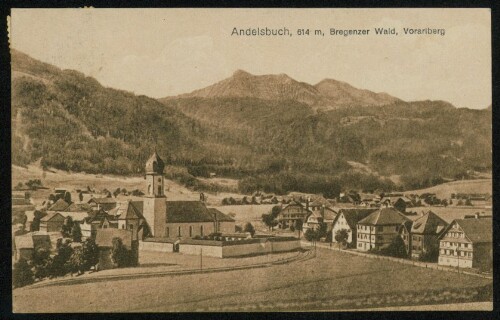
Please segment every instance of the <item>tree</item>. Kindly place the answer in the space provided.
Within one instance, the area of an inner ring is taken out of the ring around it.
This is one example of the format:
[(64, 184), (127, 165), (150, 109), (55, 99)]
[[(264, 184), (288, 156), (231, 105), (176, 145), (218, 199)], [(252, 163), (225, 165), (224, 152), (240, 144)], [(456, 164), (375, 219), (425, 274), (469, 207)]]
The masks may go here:
[(14, 267), (12, 275), (13, 283), (13, 287), (16, 288), (22, 287), (33, 283), (34, 281), (34, 275), (28, 262), (23, 258), (22, 257), (19, 261), (14, 264)]
[(457, 203), (457, 206), (463, 206), (464, 204), (462, 199), (459, 199)]
[(319, 240), (323, 237), (326, 236), (327, 232), (327, 228), (328, 228), (327, 224), (323, 222), (320, 222), (319, 224), (319, 228), (317, 230), (317, 240)]
[(271, 215), (274, 217), (272, 218), (277, 218), (279, 214), (281, 211), (281, 207), (279, 206), (273, 206), (272, 210), (271, 211)]
[(62, 239), (58, 239), (56, 246), (57, 250), (57, 254), (53, 257), (51, 267), (50, 275), (56, 277), (65, 275), (68, 271), (68, 265), (67, 263), (71, 256), (73, 250), (72, 249), (67, 241), (62, 241)]
[(118, 266), (116, 267), (125, 267), (129, 265), (130, 259), (130, 255), (128, 251), (124, 245), (123, 244), (122, 239), (118, 237), (114, 237), (112, 240), (112, 258), (113, 262)]
[(71, 194), (70, 192), (65, 192), (64, 196), (64, 200), (66, 203), (70, 204), (72, 203)]
[(444, 198), (441, 202), (441, 204), (445, 207), (449, 206), (448, 205), (448, 201), (445, 199)]
[(113, 192), (113, 195), (115, 198), (120, 194), (121, 190), (122, 189), (118, 188)]
[(298, 231), (299, 235), (299, 240), (301, 236), (301, 232), (303, 229), (303, 221), (300, 219), (296, 220), (295, 219), (294, 229)]
[(30, 226), (30, 232), (37, 231), (39, 231), (40, 227), (40, 225), (41, 219), (43, 215), (42, 212), (38, 211), (35, 211), (34, 213), (34, 217), (32, 222)]
[(50, 202), (53, 203), (56, 201), (57, 201), (57, 199), (55, 195), (54, 194), (50, 194), (48, 199), (49, 199)]
[(73, 241), (76, 242), (81, 242), (82, 237), (81, 226), (80, 228), (80, 223), (76, 222), (74, 222), (71, 231), (71, 236)]
[(464, 204), (466, 206), (473, 206), (472, 202), (471, 202), (470, 198), (467, 198)]
[(84, 256), (83, 252), (83, 248), (79, 247), (74, 249), (68, 261), (69, 271), (70, 269), (71, 274), (75, 273), (76, 272), (78, 276), (79, 275), (84, 273), (86, 265), (85, 264)]
[(33, 264), (35, 268), (35, 270), (34, 275), (36, 279), (42, 279), (46, 277), (50, 276), (50, 272), (52, 261), (51, 257), (50, 256), (50, 251), (44, 248), (39, 248), (34, 252), (33, 259)]
[(87, 270), (96, 265), (99, 261), (99, 251), (98, 247), (95, 242), (92, 238), (88, 238), (83, 244), (82, 249), (83, 247), (83, 253), (85, 264), (85, 269)]
[(390, 256), (400, 258), (407, 258), (408, 256), (406, 249), (406, 246), (403, 240), (400, 236), (396, 236), (392, 241), (387, 248), (380, 250), (380, 253)]
[(71, 236), (73, 225), (74, 224), (71, 216), (67, 216), (64, 220), (64, 222), (61, 228), (61, 232), (63, 236), (63, 237), (67, 238)]
[(272, 214), (262, 214), (262, 220), (265, 225), (272, 231), (275, 229), (273, 229), (278, 223), (275, 219)]
[(235, 225), (235, 232), (242, 232), (243, 230), (243, 228), (239, 225)]
[(314, 230), (309, 228), (305, 231), (304, 236), (307, 241), (312, 241), (316, 240), (317, 236), (317, 232)]
[(255, 233), (255, 229), (253, 225), (250, 222), (246, 223), (246, 224), (244, 228), (244, 232), (249, 232), (251, 235), (253, 237)]
[(347, 229), (339, 229), (341, 230), (337, 230), (335, 234), (335, 240), (345, 248), (346, 247), (349, 234)]

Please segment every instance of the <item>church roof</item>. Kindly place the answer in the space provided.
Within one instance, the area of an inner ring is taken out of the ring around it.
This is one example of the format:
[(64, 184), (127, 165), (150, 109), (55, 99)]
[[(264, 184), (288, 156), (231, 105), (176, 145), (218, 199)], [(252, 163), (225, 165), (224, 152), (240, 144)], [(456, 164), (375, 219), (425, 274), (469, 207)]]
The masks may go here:
[(209, 212), (212, 213), (213, 217), (215, 217), (217, 221), (223, 221), (221, 222), (227, 221), (232, 222), (236, 221), (234, 219), (227, 215), (215, 208), (208, 208)]
[(167, 201), (167, 223), (176, 223), (199, 222), (213, 222), (214, 218), (208, 209), (202, 202), (198, 201)]
[(150, 173), (163, 174), (165, 164), (156, 151), (155, 151), (151, 157), (150, 157), (146, 163), (145, 169), (146, 173)]

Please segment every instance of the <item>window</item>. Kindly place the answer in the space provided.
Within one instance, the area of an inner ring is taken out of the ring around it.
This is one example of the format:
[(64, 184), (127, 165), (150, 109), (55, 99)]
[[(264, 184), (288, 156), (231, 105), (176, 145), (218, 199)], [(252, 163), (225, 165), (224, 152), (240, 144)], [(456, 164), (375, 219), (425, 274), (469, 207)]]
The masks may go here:
[(166, 236), (168, 239), (169, 235), (169, 227), (167, 227), (166, 230)]
[(103, 228), (107, 228), (108, 226), (107, 225), (103, 225)]
[(148, 194), (151, 194), (151, 186), (149, 183), (148, 188)]
[(189, 236), (192, 237), (193, 229), (193, 228), (191, 225), (189, 228)]
[(200, 233), (202, 237), (204, 234), (204, 229), (202, 224), (200, 227)]
[(161, 178), (158, 178), (158, 182), (161, 182)]
[(180, 238), (181, 234), (181, 228), (179, 225), (178, 230), (178, 235)]
[(360, 243), (359, 242), (358, 247), (362, 247), (362, 244)]
[(134, 227), (133, 229), (134, 226), (133, 225), (129, 225), (129, 229), (133, 231)]
[(161, 192), (162, 188), (161, 186), (158, 186), (158, 194), (161, 194), (162, 190)]
[(125, 229), (125, 224), (122, 224), (122, 229)]

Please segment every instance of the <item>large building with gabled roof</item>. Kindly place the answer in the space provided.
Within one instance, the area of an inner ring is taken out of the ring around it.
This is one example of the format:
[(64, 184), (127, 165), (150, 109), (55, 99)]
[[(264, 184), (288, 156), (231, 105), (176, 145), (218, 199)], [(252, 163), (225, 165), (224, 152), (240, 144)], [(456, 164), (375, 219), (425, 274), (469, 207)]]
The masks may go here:
[(439, 243), (438, 238), (448, 225), (448, 223), (431, 211), (428, 212), (416, 219), (413, 223), (410, 231), (411, 235), (409, 246), (411, 254), (410, 255), (412, 259), (416, 259), (427, 258), (427, 260), (437, 260), (439, 249)]
[(332, 236), (332, 242), (336, 243), (335, 236), (338, 231), (343, 229), (347, 230), (348, 235), (347, 244), (350, 247), (356, 247), (357, 233), (357, 223), (366, 217), (370, 214), (377, 210), (376, 208), (371, 209), (365, 208), (344, 208), (339, 210), (339, 211), (332, 223), (332, 230), (331, 228)]
[(492, 231), (492, 217), (481, 218), (480, 216), (474, 218), (460, 219), (454, 219), (443, 232), (438, 239), (440, 243), (438, 264), (448, 266), (457, 266), (467, 268), (476, 268), (484, 270), (491, 270), (493, 261)]
[(204, 202), (200, 201), (167, 201), (164, 191), (164, 177), (163, 173), (165, 165), (156, 150), (146, 163), (146, 194), (144, 200), (141, 204), (135, 202), (131, 205), (138, 209), (142, 204), (141, 213), (145, 221), (145, 229), (141, 238), (172, 239), (178, 239), (191, 238), (195, 236), (202, 236), (217, 232), (226, 233), (233, 233), (235, 230), (235, 220), (214, 208), (207, 208)]
[(357, 227), (357, 249), (361, 251), (378, 250), (386, 248), (393, 242), (395, 238), (400, 236), (400, 231), (402, 224), (410, 220), (403, 214), (394, 208), (390, 207), (385, 207), (377, 210), (358, 222)]

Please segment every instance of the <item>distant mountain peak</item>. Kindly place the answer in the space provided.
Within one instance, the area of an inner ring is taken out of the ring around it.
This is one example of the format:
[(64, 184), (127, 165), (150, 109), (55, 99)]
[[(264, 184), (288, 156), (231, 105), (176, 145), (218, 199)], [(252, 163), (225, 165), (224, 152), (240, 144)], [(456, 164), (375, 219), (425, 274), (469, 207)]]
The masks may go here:
[(266, 100), (294, 100), (308, 105), (315, 109), (335, 109), (339, 107), (352, 106), (376, 106), (395, 103), (393, 102), (402, 101), (385, 93), (376, 93), (368, 90), (358, 89), (347, 83), (333, 79), (328, 78), (324, 79), (315, 85), (297, 81), (285, 73), (261, 75), (255, 75), (241, 69), (237, 69), (232, 76), (210, 86), (185, 94), (178, 96), (180, 97), (225, 98), (229, 97), (250, 98), (256, 98)]
[(235, 77), (245, 77), (254, 76), (248, 72), (241, 69), (237, 69), (233, 74), (232, 76)]

